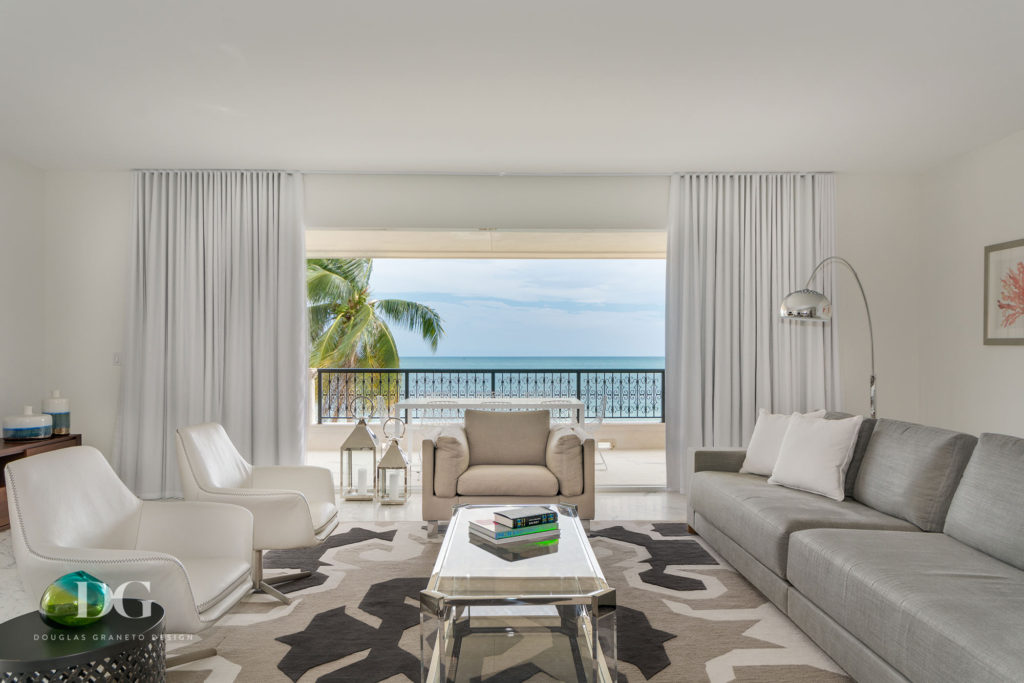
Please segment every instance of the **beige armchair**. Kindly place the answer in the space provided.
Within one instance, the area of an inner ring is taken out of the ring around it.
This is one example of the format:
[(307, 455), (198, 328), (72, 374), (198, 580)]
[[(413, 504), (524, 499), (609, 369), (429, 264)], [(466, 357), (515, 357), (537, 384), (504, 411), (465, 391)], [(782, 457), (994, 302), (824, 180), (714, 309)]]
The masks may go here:
[(459, 425), (445, 426), (435, 438), (423, 441), (422, 450), (423, 476), (422, 512), (433, 533), (438, 522), (450, 520), (454, 504), (566, 503), (576, 505), (580, 518), (587, 521), (594, 518), (595, 443), (591, 438), (581, 439), (577, 432), (566, 426), (551, 426), (549, 411), (502, 412), (466, 410), (464, 427)]

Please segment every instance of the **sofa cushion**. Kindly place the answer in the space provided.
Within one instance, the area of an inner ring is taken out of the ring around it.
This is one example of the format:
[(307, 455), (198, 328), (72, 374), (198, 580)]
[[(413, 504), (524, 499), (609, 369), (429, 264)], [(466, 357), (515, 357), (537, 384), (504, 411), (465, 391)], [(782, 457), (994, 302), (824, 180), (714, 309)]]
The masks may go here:
[(546, 449), (546, 466), (558, 479), (560, 493), (565, 496), (577, 496), (583, 493), (583, 453), (582, 442), (579, 436), (572, 428), (564, 427), (557, 429), (551, 430)]
[(1004, 561), (1020, 569), (1024, 569), (1024, 507), (1021, 503), (1021, 494), (1024, 490), (1024, 439), (996, 434), (982, 434), (954, 496), (946, 520), (945, 533), (968, 545)]
[(530, 465), (545, 466), (545, 451), (550, 429), (550, 415), (548, 411), (521, 411), (517, 412), (465, 410), (465, 427), (469, 448), (471, 465)]
[(906, 520), (926, 531), (941, 531), (950, 501), (977, 440), (974, 436), (948, 430), (892, 420), (878, 419), (864, 455), (854, 487), (854, 497), (872, 508)]
[(435, 437), (434, 468), (434, 489), (435, 495), (445, 497), (454, 497), (456, 493), (456, 485), (458, 478), (468, 469), (470, 460), (467, 437), (464, 429), (458, 425), (445, 425)]
[(1024, 650), (1019, 643), (1024, 626), (1024, 573), (942, 534), (819, 529), (794, 533), (790, 541), (789, 578), (794, 588), (910, 680), (944, 682), (1019, 680), (1024, 667)]
[(852, 500), (837, 502), (818, 495), (771, 485), (761, 476), (726, 472), (700, 472), (694, 475), (691, 494), (694, 510), (779, 576), (785, 578), (789, 533), (803, 529), (828, 527), (849, 528), (917, 530), (912, 524), (876, 511)]
[(554, 496), (558, 494), (559, 486), (557, 478), (546, 467), (525, 465), (472, 465), (458, 478), (457, 493), (461, 496)]

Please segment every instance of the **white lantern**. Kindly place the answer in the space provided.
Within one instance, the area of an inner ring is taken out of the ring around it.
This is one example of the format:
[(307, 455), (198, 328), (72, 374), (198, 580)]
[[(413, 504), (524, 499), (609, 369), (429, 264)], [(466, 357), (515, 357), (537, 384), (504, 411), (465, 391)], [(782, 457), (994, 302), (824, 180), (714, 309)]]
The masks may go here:
[[(359, 500), (368, 501), (373, 500), (376, 487), (376, 472), (378, 449), (378, 438), (366, 423), (366, 415), (358, 415), (358, 422), (341, 447), (341, 499), (346, 500)], [(359, 399), (353, 400), (353, 407), (357, 404)]]
[(391, 437), (386, 450), (377, 466), (377, 480), (376, 489), (378, 502), (385, 505), (398, 505), (405, 504), (409, 498), (409, 486), (411, 475), (410, 461), (399, 444), (399, 440), (404, 433), (404, 424), (399, 418), (389, 418), (384, 425), (385, 436)]

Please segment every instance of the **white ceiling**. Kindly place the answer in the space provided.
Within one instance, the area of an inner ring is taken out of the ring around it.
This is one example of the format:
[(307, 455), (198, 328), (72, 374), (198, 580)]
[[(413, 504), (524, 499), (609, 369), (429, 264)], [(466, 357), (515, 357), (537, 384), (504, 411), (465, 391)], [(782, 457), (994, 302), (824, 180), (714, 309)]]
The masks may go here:
[(921, 169), (1024, 128), (1024, 2), (1018, 0), (363, 0), (0, 0), (0, 152), (45, 168), (246, 167), (352, 171), (571, 172), (662, 172), (676, 170), (791, 170), (900, 171)]

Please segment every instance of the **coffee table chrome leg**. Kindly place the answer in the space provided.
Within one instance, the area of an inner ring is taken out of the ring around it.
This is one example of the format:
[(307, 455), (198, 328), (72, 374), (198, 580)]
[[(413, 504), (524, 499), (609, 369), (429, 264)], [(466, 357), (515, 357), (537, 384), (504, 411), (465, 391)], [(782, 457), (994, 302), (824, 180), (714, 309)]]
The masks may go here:
[(581, 524), (585, 532), (589, 534), (591, 529), (591, 520), (580, 519), (581, 523)]
[(436, 520), (432, 521), (428, 520), (427, 523), (427, 538), (434, 538), (438, 536), (439, 522)]

